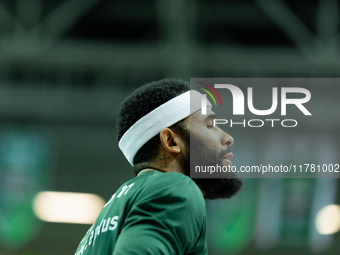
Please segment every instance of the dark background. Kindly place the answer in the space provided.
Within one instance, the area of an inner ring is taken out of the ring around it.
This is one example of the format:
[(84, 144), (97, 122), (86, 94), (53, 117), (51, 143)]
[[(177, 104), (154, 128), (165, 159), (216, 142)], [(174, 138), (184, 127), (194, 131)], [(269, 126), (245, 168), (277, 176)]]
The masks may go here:
[[(3, 141), (10, 132), (42, 134), (50, 153), (44, 170), (48, 173), (42, 183), (42, 190), (48, 190), (95, 193), (108, 200), (121, 184), (135, 175), (119, 150), (115, 138), (116, 112), (123, 98), (136, 88), (147, 82), (169, 76), (188, 80), (192, 77), (287, 77), (315, 78), (320, 77), (338, 77), (340, 69), (339, 52), (339, 1), (333, 0), (307, 1), (276, 0), (238, 1), (206, 0), (115, 0), (1, 0), (0, 5), (0, 130)], [(231, 236), (243, 235), (243, 241), (233, 250), (228, 241), (210, 242), (211, 254), (314, 254), (310, 239), (313, 224), (304, 222), (295, 243), (288, 238), (279, 238), (268, 246), (259, 245), (261, 219), (260, 201), (266, 201), (266, 192), (261, 189), (265, 184), (250, 180), (239, 200), (207, 202), (209, 217), (219, 218), (223, 215), (229, 215), (226, 241)], [(9, 247), (0, 237), (0, 254), (8, 255), (27, 254), (34, 255), (73, 254), (79, 242), (90, 225), (41, 223), (39, 229), (23, 244)], [(315, 133), (324, 133), (332, 145), (339, 142), (338, 87), (330, 89), (321, 84), (313, 87), (312, 96), (321, 95), (320, 105), (328, 104), (332, 112), (324, 112), (325, 120), (332, 119), (334, 124), (325, 128), (321, 125), (309, 126), (304, 133), (306, 140), (313, 141)], [(311, 213), (314, 195), (310, 197), (317, 184), (312, 183), (301, 193), (302, 199), (293, 204), (297, 214), (286, 214), (284, 209), (277, 215), (287, 215), (280, 226), (289, 226), (308, 216), (312, 223)], [(258, 138), (265, 136), (265, 130), (252, 133), (239, 131), (240, 140), (261, 147), (262, 143)], [(329, 244), (319, 253), (326, 254), (339, 254), (339, 233), (329, 238)], [(294, 226), (278, 231), (285, 237), (294, 236)], [(245, 219), (234, 228), (232, 219), (240, 215), (239, 210), (243, 212)], [(213, 223), (208, 222), (209, 236), (223, 236), (215, 231)], [(269, 216), (273, 214), (270, 200), (269, 205), (262, 206)], [(287, 194), (282, 200), (285, 208), (291, 204)], [(268, 192), (279, 184), (267, 183)], [(251, 163), (251, 150), (243, 160)], [(337, 191), (332, 203), (339, 203), (339, 195)], [(300, 201), (308, 201), (308, 206), (302, 207)], [(269, 225), (277, 219), (268, 217)], [(294, 188), (290, 198), (297, 198), (293, 191), (299, 189)], [(332, 158), (339, 163), (339, 154)], [(236, 149), (242, 152), (242, 142)], [(245, 207), (240, 208), (240, 202), (249, 205)], [(1, 193), (6, 193), (4, 184)], [(285, 194), (292, 189), (283, 189)], [(4, 203), (0, 208), (4, 211)]]

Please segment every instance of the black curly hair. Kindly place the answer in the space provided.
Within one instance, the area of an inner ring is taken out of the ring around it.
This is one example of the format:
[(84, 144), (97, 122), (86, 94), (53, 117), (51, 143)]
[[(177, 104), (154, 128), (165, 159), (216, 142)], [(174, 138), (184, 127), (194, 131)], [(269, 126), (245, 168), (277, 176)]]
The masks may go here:
[[(147, 114), (164, 103), (181, 94), (191, 89), (188, 82), (179, 79), (171, 78), (167, 78), (161, 80), (148, 83), (138, 88), (124, 100), (120, 108), (117, 119), (117, 133), (116, 137), (118, 142), (123, 135), (134, 123)], [(159, 139), (159, 135), (156, 135), (145, 144), (140, 149), (135, 156), (133, 162), (134, 166), (144, 162), (147, 162), (157, 157), (160, 140)], [(176, 123), (170, 127), (175, 131), (181, 133), (185, 128), (183, 120)], [(136, 175), (139, 170), (135, 168)]]

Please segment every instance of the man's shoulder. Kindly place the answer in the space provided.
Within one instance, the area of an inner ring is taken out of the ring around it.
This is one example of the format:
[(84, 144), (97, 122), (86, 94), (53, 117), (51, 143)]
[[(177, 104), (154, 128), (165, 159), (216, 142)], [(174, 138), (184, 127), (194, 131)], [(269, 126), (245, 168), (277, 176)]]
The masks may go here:
[(181, 173), (173, 172), (168, 172), (164, 173), (156, 171), (147, 176), (145, 181), (143, 187), (142, 195), (149, 197), (162, 197), (163, 201), (166, 201), (167, 198), (171, 200), (173, 199), (177, 200), (186, 201), (188, 205), (192, 204), (195, 208), (196, 206), (205, 207), (204, 199), (202, 193), (194, 181), (189, 177)]
[(145, 181), (146, 186), (157, 186), (162, 189), (163, 187), (166, 188), (172, 188), (172, 189), (176, 188), (182, 190), (191, 190), (191, 191), (200, 193), (200, 191), (198, 187), (194, 181), (189, 177), (181, 173), (173, 172), (167, 172), (165, 173), (157, 171), (153, 171), (153, 173), (148, 175), (146, 182)]

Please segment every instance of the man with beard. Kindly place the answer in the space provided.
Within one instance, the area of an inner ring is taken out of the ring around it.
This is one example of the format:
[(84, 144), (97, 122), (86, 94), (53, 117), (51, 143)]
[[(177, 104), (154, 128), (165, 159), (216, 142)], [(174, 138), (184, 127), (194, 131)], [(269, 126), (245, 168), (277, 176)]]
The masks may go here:
[(240, 189), (242, 182), (235, 176), (227, 176), (233, 178), (219, 179), (190, 179), (190, 155), (193, 155), (193, 147), (195, 147), (195, 164), (219, 164), (230, 167), (232, 155), (230, 147), (233, 143), (233, 137), (212, 125), (214, 114), (208, 106), (207, 115), (201, 115), (200, 104), (190, 104), (190, 96), (201, 96), (197, 91), (191, 91), (187, 82), (176, 79), (165, 79), (149, 83), (139, 88), (126, 98), (119, 111), (117, 123), (117, 138), (121, 150), (126, 158), (133, 167), (136, 177), (121, 186), (106, 204), (95, 222), (87, 232), (77, 248), (76, 255), (127, 254), (172, 254), (176, 255), (187, 254), (207, 254), (206, 237), (206, 211), (204, 199), (228, 198), (232, 196)]

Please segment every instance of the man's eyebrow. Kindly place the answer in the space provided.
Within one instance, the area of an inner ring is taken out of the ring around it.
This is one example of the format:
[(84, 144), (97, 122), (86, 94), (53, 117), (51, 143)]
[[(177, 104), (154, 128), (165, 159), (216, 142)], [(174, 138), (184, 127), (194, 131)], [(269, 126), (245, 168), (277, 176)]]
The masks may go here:
[(210, 114), (204, 119), (215, 119), (216, 118), (216, 114)]

